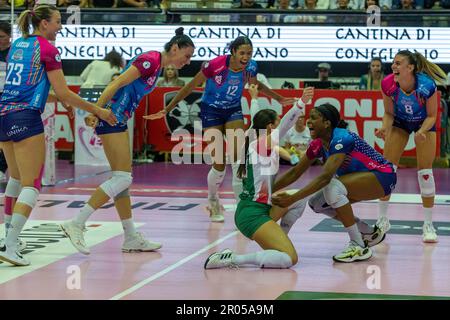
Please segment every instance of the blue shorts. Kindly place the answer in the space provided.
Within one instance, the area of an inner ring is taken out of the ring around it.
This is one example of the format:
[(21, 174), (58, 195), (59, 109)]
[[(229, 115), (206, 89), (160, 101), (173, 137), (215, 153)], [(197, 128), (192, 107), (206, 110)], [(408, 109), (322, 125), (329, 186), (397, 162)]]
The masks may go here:
[(19, 142), (27, 138), (44, 133), (44, 126), (42, 121), (41, 114), (39, 110), (26, 109), (22, 110), (8, 113), (4, 115), (0, 116), (0, 141), (3, 142), (11, 141), (15, 142)]
[(209, 105), (202, 102), (200, 105), (201, 109), (200, 115), (202, 120), (202, 124), (203, 128), (206, 128), (214, 126), (223, 125), (228, 122), (239, 120), (243, 120), (242, 106), (240, 106), (233, 108), (226, 109), (214, 108)]
[(380, 184), (383, 188), (386, 196), (390, 195), (396, 186), (397, 178), (396, 172), (390, 173), (385, 173), (377, 171), (372, 171), (370, 172), (374, 173)]
[[(421, 127), (423, 123), (423, 121), (411, 122), (409, 122), (405, 120), (394, 117), (394, 121), (393, 126), (402, 129), (408, 133), (409, 135), (413, 132), (417, 132)], [(433, 126), (429, 131), (431, 132), (435, 132), (437, 127)]]
[(127, 124), (119, 123), (117, 125), (113, 126), (110, 125), (106, 122), (100, 119), (99, 118), (99, 122), (95, 130), (97, 135), (101, 135), (105, 134), (116, 133), (124, 132), (128, 129)]

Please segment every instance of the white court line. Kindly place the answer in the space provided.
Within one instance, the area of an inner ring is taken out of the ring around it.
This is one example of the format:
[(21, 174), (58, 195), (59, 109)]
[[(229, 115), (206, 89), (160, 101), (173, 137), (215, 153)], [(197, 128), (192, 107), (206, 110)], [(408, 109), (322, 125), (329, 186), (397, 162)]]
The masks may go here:
[(150, 277), (140, 282), (128, 289), (110, 298), (110, 300), (118, 300), (126, 296), (148, 284), (153, 281), (161, 277), (191, 260), (201, 254), (213, 247), (223, 242), (229, 238), (236, 235), (239, 231), (233, 231), (224, 237), (217, 240), (187, 257), (161, 271)]

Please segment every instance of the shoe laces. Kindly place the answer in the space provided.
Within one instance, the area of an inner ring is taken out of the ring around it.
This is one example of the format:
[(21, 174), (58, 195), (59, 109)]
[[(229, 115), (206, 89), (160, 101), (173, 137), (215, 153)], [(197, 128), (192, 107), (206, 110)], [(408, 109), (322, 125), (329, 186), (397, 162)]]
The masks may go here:
[(426, 233), (435, 233), (436, 231), (432, 223), (428, 222), (425, 222), (423, 226), (423, 231)]

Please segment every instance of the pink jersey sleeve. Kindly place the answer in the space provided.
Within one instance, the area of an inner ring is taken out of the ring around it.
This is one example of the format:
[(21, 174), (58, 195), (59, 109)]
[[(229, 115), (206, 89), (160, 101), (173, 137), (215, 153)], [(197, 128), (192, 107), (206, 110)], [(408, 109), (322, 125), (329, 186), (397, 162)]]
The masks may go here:
[(322, 141), (318, 138), (319, 139), (314, 139), (310, 144), (306, 152), (306, 156), (311, 160), (317, 158), (321, 156), (322, 145)]
[(206, 78), (210, 78), (214, 77), (216, 75), (227, 68), (226, 61), (227, 61), (227, 57), (228, 56), (224, 55), (213, 59), (203, 64), (201, 69)]
[(394, 80), (394, 74), (391, 74), (387, 76), (382, 80), (381, 85), (383, 93), (387, 96), (391, 96), (394, 92), (396, 90), (397, 86)]
[(159, 52), (155, 51), (151, 51), (143, 53), (134, 60), (132, 64), (134, 66), (140, 71), (141, 75), (141, 77), (145, 78), (149, 78), (157, 73), (160, 67), (161, 61), (161, 55)]
[(42, 37), (38, 37), (38, 39), (40, 47), (40, 60), (43, 65), (44, 65), (46, 72), (59, 69), (62, 69), (62, 64), (60, 55), (58, 49), (54, 46), (46, 39)]

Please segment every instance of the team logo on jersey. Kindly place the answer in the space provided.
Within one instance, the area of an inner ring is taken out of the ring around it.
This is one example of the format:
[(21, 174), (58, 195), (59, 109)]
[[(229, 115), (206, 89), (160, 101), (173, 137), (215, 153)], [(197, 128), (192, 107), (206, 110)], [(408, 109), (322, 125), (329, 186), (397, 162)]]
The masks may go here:
[(343, 145), (339, 143), (340, 144), (336, 144), (335, 147), (336, 150), (339, 150), (343, 148)]
[(220, 85), (222, 82), (222, 75), (219, 75), (215, 77), (215, 82)]
[(61, 56), (58, 54), (55, 55), (55, 59), (57, 62), (61, 62)]
[(23, 59), (23, 50), (21, 49), (17, 49), (13, 54), (12, 59), (13, 57), (13, 60), (19, 61)]
[(146, 62), (143, 62), (143, 68), (145, 69), (149, 69), (151, 65), (152, 64), (148, 61), (144, 61)]
[(153, 77), (149, 77), (147, 80), (147, 84), (150, 86), (154, 86), (152, 85), (154, 84), (156, 80), (156, 76), (151, 76)]

